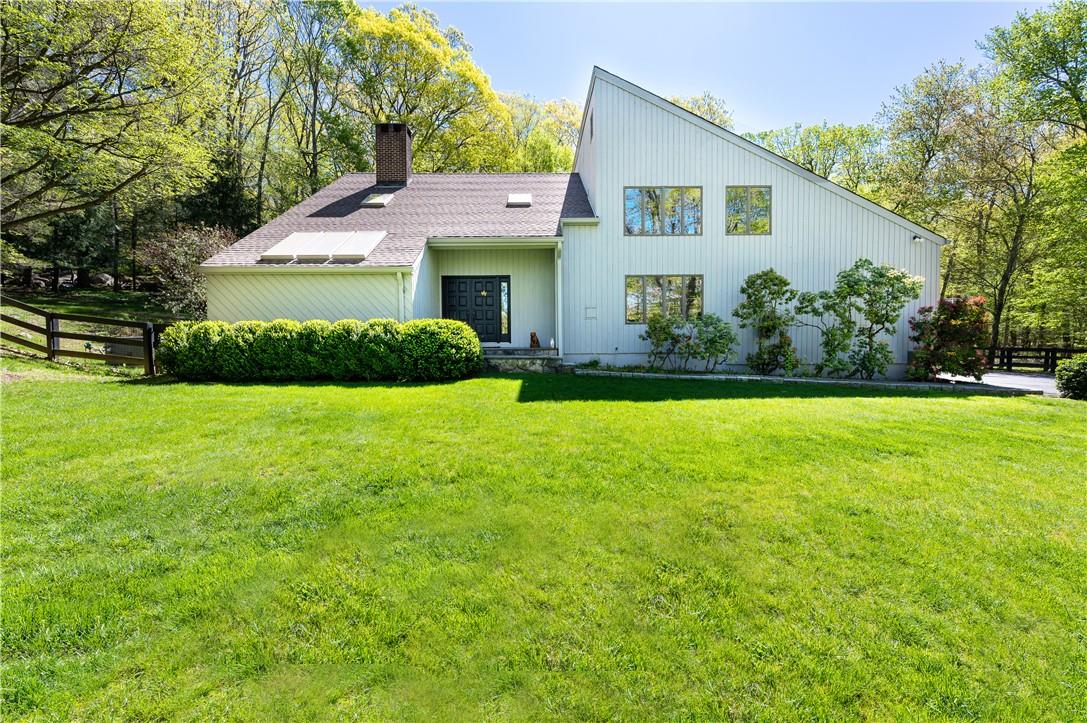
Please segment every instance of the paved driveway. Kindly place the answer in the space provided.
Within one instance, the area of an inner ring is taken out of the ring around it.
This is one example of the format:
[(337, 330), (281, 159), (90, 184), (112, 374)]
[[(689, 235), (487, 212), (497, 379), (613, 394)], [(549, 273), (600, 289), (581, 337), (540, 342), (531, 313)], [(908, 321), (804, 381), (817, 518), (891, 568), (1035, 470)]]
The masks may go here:
[[(1048, 396), (1059, 396), (1053, 375), (1038, 373), (1016, 372), (990, 372), (985, 374), (981, 383), (997, 387), (1041, 391)], [(965, 382), (976, 382), (972, 377), (952, 376), (947, 376), (944, 378)]]

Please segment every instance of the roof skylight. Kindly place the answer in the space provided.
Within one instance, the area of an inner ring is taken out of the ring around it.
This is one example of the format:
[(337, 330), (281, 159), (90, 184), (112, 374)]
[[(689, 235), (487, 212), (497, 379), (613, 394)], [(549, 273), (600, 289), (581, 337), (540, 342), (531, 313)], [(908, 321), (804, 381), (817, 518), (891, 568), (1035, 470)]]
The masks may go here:
[(295, 232), (262, 253), (260, 257), (262, 261), (295, 261), (364, 260), (387, 234), (383, 231), (352, 231), (350, 232)]
[(364, 200), (361, 207), (368, 208), (381, 208), (387, 206), (393, 198), (393, 193), (370, 193)]
[(532, 193), (509, 193), (507, 199), (507, 207), (530, 207), (532, 204)]

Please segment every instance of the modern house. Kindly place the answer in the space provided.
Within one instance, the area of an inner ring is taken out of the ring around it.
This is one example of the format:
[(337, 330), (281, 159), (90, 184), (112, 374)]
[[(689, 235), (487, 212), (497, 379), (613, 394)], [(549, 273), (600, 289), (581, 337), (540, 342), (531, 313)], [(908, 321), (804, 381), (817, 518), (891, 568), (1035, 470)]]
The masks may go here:
[[(800, 291), (830, 288), (837, 273), (862, 257), (903, 268), (926, 279), (921, 299), (906, 309), (893, 342), (896, 363), (889, 374), (902, 374), (907, 355), (906, 320), (921, 306), (936, 302), (941, 237), (895, 214), (625, 80), (597, 68), (592, 73), (572, 174), (413, 174), (410, 129), (399, 123), (376, 126), (376, 172), (346, 175), (204, 263), (211, 320), (455, 317), (473, 326), (486, 348), (527, 349), (532, 331), (544, 346), (571, 363), (597, 359), (616, 365), (643, 362), (649, 345), (639, 339), (649, 312), (657, 307), (679, 314), (715, 313), (730, 321), (745, 276), (772, 266)], [(793, 337), (803, 360), (819, 359), (818, 334), (799, 328)], [(752, 349), (754, 335), (745, 333), (739, 359)]]

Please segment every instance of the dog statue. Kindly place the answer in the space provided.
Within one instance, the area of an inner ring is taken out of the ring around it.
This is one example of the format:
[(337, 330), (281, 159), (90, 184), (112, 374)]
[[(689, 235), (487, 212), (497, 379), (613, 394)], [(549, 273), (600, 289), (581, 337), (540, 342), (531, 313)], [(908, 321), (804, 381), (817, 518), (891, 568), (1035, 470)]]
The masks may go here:
[(540, 348), (540, 342), (536, 332), (532, 331), (530, 334), (530, 348), (535, 349)]

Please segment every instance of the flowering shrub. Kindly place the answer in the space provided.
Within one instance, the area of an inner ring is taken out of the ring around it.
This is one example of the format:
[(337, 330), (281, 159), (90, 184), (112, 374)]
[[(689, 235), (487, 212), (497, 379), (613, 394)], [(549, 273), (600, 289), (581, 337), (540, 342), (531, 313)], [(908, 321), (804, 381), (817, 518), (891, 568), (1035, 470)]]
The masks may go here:
[(984, 307), (985, 297), (975, 296), (967, 298), (954, 297), (942, 299), (936, 307), (929, 306), (919, 309), (917, 315), (910, 320), (911, 334), (909, 338), (916, 346), (907, 373), (910, 378), (920, 380), (932, 380), (942, 373), (973, 377), (980, 380), (987, 365), (987, 360), (983, 349), (988, 340), (989, 316)]

